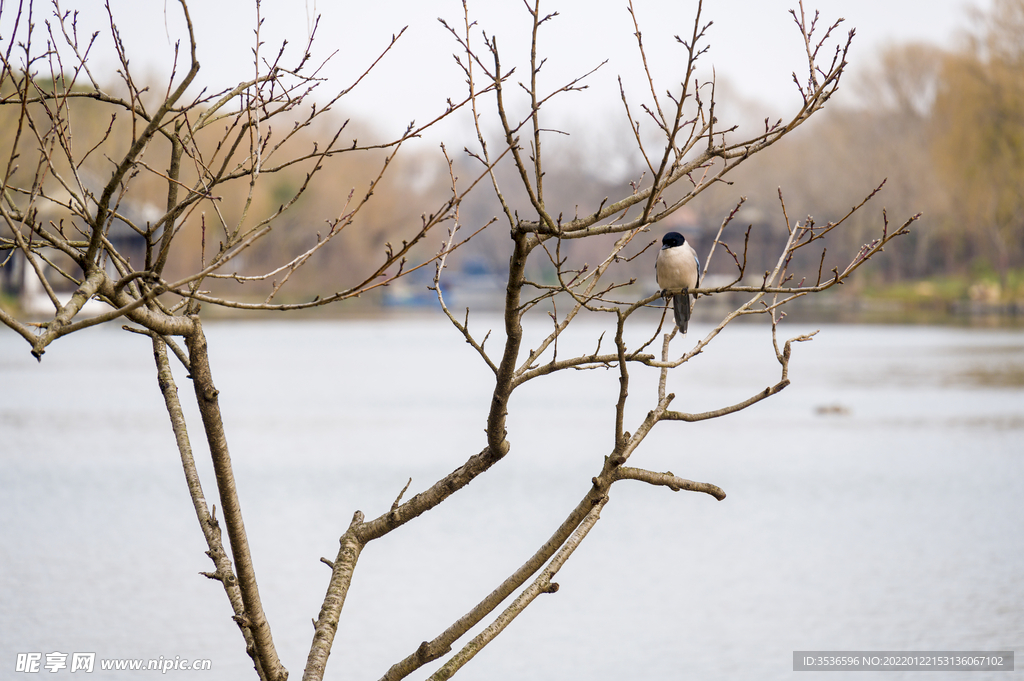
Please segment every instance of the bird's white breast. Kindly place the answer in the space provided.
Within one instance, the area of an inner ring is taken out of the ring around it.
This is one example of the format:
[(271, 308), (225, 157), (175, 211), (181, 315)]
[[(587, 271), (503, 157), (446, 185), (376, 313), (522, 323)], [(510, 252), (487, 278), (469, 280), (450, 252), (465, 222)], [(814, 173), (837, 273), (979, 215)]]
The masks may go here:
[(693, 249), (687, 244), (675, 247), (661, 250), (656, 261), (656, 279), (660, 288), (667, 289), (696, 288), (698, 280), (698, 274), (697, 263)]

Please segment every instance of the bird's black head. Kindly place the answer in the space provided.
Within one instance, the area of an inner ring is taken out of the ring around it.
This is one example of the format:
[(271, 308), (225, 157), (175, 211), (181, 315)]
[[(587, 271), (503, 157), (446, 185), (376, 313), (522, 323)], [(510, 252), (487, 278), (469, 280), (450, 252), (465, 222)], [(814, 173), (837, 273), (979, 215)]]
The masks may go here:
[(683, 245), (685, 238), (677, 232), (667, 232), (662, 239), (662, 249), (672, 248)]

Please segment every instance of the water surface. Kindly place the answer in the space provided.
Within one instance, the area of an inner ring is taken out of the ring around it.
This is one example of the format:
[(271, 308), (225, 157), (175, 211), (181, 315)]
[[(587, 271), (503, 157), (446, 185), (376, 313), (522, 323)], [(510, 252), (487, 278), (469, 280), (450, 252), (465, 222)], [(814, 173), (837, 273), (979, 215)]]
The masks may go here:
[[(794, 348), (789, 387), (777, 396), (724, 420), (659, 424), (629, 463), (717, 484), (729, 494), (725, 501), (625, 481), (617, 484), (600, 523), (558, 576), (559, 593), (542, 597), (459, 674), (466, 679), (790, 679), (792, 650), (1024, 650), (1024, 503), (1024, 334), (1018, 331), (834, 325)], [(18, 652), (96, 652), (99, 658), (211, 658), (216, 679), (254, 679), (220, 585), (197, 574), (212, 569), (192, 510), (145, 338), (102, 327), (56, 342), (38, 365), (14, 333), (0, 333), (0, 632), (0, 676), (8, 677)], [(330, 572), (318, 559), (336, 556), (337, 540), (357, 508), (371, 517), (386, 511), (411, 476), (410, 496), (458, 466), (483, 446), (491, 374), (452, 328), (430, 319), (378, 321), (210, 324), (206, 329), (261, 591), (282, 659), (298, 679)], [(601, 370), (569, 373), (523, 386), (510, 403), (510, 456), (444, 505), (365, 549), (359, 562), (327, 677), (373, 679), (468, 610), (534, 551), (586, 492), (610, 447), (617, 374)], [(669, 382), (677, 410), (699, 412), (740, 401), (780, 379), (767, 328), (749, 324), (731, 329)], [(653, 403), (656, 373), (634, 369), (627, 429), (633, 430)], [(191, 433), (208, 499), (216, 498), (197, 412), (188, 407)], [(593, 348), (601, 329), (584, 323), (583, 334), (564, 340), (558, 352)], [(187, 404), (192, 386), (179, 370), (179, 394)], [(793, 336), (819, 327), (802, 322), (788, 329)], [(948, 678), (983, 679), (985, 673), (958, 673)]]

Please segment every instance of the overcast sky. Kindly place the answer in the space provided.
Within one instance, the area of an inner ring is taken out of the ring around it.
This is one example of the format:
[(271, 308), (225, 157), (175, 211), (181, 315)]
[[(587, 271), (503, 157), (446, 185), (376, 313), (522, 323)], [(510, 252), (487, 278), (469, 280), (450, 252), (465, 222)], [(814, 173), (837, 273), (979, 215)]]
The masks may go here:
[[(463, 77), (450, 56), (459, 48), (436, 19), (440, 16), (459, 28), (463, 21), (461, 0), (382, 0), (355, 2), (320, 0), (263, 0), (262, 55), (271, 56), (287, 38), (292, 62), (300, 55), (314, 17), (321, 13), (314, 58), (319, 60), (336, 51), (322, 74), (329, 78), (323, 93), (347, 87), (405, 25), (409, 29), (386, 59), (345, 101), (345, 110), (385, 126), (402, 126), (413, 118), (423, 121), (464, 93)], [(550, 58), (540, 83), (549, 90), (609, 60), (589, 81), (591, 90), (563, 100), (558, 114), (578, 120), (609, 114), (622, 115), (616, 78), (622, 75), (628, 95), (639, 97), (646, 91), (626, 0), (545, 0), (541, 12), (560, 12), (540, 34), (539, 50)], [(729, 83), (735, 95), (761, 101), (778, 109), (798, 101), (791, 73), (806, 68), (802, 42), (788, 11), (798, 0), (704, 0), (704, 20), (714, 22), (706, 34), (712, 49), (701, 61)], [(868, 64), (885, 43), (921, 40), (949, 46), (968, 23), (967, 1), (952, 0), (804, 0), (808, 15), (820, 9), (822, 27), (844, 17), (838, 36), (857, 29), (850, 60), (854, 68)], [(219, 90), (251, 75), (256, 12), (253, 0), (208, 0), (191, 4), (190, 10), (198, 35), (202, 83)], [(177, 38), (187, 44), (179, 4), (173, 0), (111, 0), (110, 4), (126, 42), (133, 71), (166, 74)], [(684, 62), (683, 49), (672, 36), (692, 33), (696, 0), (633, 0), (659, 92), (678, 84)], [(488, 34), (497, 36), (505, 68), (515, 65), (523, 78), (529, 53), (529, 18), (522, 0), (470, 0), (470, 14)], [(115, 68), (101, 0), (63, 0), (62, 9), (80, 9), (80, 31), (104, 30), (92, 61), (94, 69), (109, 72)], [(4, 44), (9, 41), (12, 3), (6, 2), (1, 23)], [(991, 0), (974, 0), (971, 5), (987, 8)], [(46, 5), (36, 0), (37, 13)]]

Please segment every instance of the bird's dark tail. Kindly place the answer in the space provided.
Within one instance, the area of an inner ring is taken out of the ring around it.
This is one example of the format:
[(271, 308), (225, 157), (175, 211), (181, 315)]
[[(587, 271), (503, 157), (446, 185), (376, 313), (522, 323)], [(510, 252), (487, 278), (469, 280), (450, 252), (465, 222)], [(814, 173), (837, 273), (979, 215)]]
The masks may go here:
[(686, 334), (691, 312), (691, 305), (690, 294), (686, 293), (673, 295), (673, 305), (675, 321), (682, 334)]

